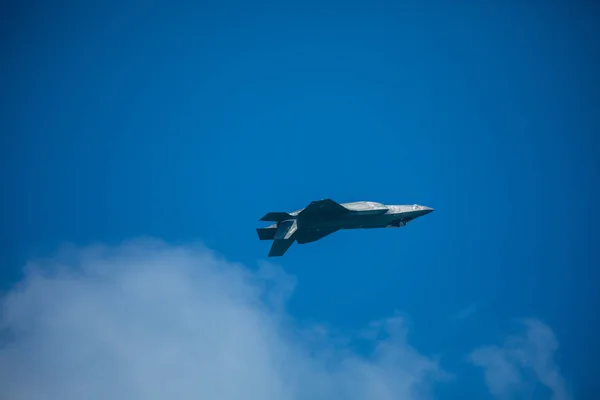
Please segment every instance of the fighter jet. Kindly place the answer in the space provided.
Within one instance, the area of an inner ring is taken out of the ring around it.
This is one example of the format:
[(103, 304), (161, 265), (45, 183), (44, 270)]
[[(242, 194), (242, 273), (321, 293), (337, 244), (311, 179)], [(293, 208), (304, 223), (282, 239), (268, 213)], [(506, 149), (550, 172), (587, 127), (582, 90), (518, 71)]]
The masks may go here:
[(276, 222), (269, 226), (256, 229), (260, 240), (273, 240), (268, 257), (275, 257), (282, 256), (295, 241), (299, 244), (314, 242), (342, 229), (395, 228), (406, 226), (412, 220), (432, 212), (432, 208), (416, 204), (412, 205), (385, 205), (381, 203), (369, 201), (362, 201), (346, 203), (338, 203), (330, 199), (323, 199), (309, 203), (307, 207), (290, 213), (284, 212), (271, 212), (262, 217), (260, 221)]

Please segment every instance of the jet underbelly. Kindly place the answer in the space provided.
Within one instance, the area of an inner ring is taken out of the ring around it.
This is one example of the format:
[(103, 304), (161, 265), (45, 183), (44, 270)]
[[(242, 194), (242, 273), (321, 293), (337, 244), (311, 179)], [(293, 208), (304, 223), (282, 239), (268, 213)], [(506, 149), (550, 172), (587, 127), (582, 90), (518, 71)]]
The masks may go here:
[(384, 227), (389, 223), (389, 219), (384, 216), (363, 215), (362, 213), (356, 216), (343, 222), (341, 229), (360, 229), (379, 228)]
[(304, 226), (310, 230), (317, 229), (321, 229), (325, 230), (330, 229), (348, 229), (371, 228), (385, 227), (391, 221), (388, 215), (375, 215), (362, 212), (356, 212), (341, 217), (328, 219), (314, 220)]

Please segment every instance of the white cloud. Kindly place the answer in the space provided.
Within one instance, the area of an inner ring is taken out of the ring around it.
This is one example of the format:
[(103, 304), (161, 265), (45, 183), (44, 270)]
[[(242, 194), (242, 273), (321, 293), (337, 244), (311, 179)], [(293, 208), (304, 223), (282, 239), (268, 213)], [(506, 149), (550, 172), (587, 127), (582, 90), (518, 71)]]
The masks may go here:
[(471, 317), (477, 313), (480, 312), (484, 305), (480, 302), (474, 302), (467, 307), (463, 309), (451, 316), (451, 319), (458, 320), (463, 320)]
[[(81, 249), (71, 248), (48, 260), (30, 265), (23, 281), (3, 297), (0, 321), (4, 341), (0, 346), (0, 398), (14, 400), (129, 399), (262, 399), (402, 399), (427, 397), (431, 378), (442, 373), (435, 360), (420, 354), (407, 343), (405, 322), (400, 316), (373, 323), (369, 328), (374, 351), (366, 356), (354, 351), (349, 338), (332, 335), (330, 330), (319, 326), (307, 328), (286, 313), (285, 304), (296, 284), (295, 279), (273, 265), (264, 264), (257, 272), (223, 259), (201, 246), (171, 246), (155, 241), (137, 241), (114, 248), (99, 246)], [(534, 364), (544, 363), (544, 359), (535, 359)]]
[(549, 390), (555, 400), (566, 400), (568, 396), (565, 388), (565, 384), (558, 367), (554, 360), (554, 355), (558, 347), (558, 343), (551, 329), (538, 320), (528, 319), (523, 321), (525, 331), (521, 334), (509, 337), (502, 346), (488, 346), (477, 349), (470, 355), (470, 359), (473, 364), (483, 368), (485, 372), (485, 380), (492, 395), (498, 398), (510, 398), (514, 395), (530, 395), (539, 382)]

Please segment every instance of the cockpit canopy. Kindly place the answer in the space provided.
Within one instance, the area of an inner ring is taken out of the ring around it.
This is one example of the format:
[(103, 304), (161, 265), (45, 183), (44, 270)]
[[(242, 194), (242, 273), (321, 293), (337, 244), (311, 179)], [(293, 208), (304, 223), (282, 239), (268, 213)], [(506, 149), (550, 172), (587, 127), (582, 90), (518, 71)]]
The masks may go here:
[(361, 201), (357, 202), (343, 203), (342, 205), (350, 210), (358, 211), (377, 210), (388, 209), (383, 204), (378, 202), (364, 201)]

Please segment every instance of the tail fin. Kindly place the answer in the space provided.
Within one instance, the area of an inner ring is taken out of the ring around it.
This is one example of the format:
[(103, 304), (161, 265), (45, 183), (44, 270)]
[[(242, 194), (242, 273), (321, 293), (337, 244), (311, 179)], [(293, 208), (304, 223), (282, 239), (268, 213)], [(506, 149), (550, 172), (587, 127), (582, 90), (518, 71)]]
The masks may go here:
[(290, 239), (278, 239), (274, 240), (269, 252), (268, 257), (279, 257), (284, 255), (289, 248), (294, 242), (294, 238)]
[(279, 222), (288, 219), (293, 218), (291, 215), (285, 212), (271, 212), (269, 213), (268, 213), (260, 219), (260, 221)]
[(280, 223), (275, 234), (273, 242), (268, 257), (275, 257), (284, 255), (285, 253), (294, 242), (297, 230), (297, 222), (294, 218), (293, 220), (287, 220)]

